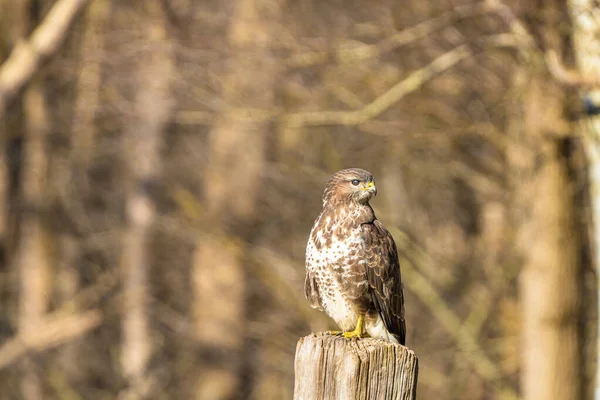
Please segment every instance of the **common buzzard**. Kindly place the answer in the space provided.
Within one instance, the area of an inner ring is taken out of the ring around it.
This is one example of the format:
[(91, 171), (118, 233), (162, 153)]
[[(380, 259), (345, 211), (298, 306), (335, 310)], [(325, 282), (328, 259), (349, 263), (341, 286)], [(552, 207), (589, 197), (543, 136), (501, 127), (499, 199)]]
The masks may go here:
[(369, 201), (377, 192), (372, 174), (362, 169), (353, 168), (339, 171), (329, 179), (322, 198), (323, 208), (311, 231), (306, 250), (306, 269), (305, 294), (312, 307), (325, 311), (343, 330), (340, 334), (347, 338), (369, 336), (383, 339), (404, 345), (406, 333), (404, 314), (404, 302), (397, 248), (391, 235), (381, 222), (377, 220)]

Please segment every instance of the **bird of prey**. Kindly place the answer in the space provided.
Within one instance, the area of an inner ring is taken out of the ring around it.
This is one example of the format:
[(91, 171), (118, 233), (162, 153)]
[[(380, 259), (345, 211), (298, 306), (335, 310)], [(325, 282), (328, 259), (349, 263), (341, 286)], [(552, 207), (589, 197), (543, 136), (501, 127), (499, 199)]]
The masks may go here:
[(404, 302), (397, 248), (391, 235), (381, 222), (377, 220), (369, 201), (377, 192), (373, 175), (364, 169), (352, 168), (339, 171), (330, 178), (323, 194), (323, 208), (312, 228), (306, 250), (306, 266), (305, 295), (312, 307), (325, 311), (344, 331), (336, 333), (347, 338), (376, 337), (404, 345), (406, 333), (404, 314)]

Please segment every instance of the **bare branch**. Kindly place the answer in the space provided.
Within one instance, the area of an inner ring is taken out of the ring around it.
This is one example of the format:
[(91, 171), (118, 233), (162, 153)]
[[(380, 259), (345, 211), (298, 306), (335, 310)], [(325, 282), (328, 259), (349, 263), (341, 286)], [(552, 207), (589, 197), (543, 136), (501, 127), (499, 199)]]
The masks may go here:
[(391, 51), (403, 45), (409, 44), (419, 39), (426, 37), (436, 31), (448, 26), (454, 20), (469, 17), (474, 17), (497, 11), (497, 5), (491, 1), (484, 1), (476, 3), (460, 5), (455, 7), (451, 10), (444, 13), (437, 17), (427, 20), (407, 29), (401, 31), (381, 41), (378, 45), (381, 53)]
[(512, 34), (518, 43), (518, 48), (525, 57), (528, 57), (539, 50), (532, 35), (528, 30), (525, 23), (515, 15), (511, 8), (502, 1), (500, 0), (487, 0), (495, 9), (499, 16), (503, 19), (510, 29)]
[(406, 95), (419, 89), (427, 82), (435, 76), (457, 64), (461, 61), (468, 57), (471, 53), (466, 45), (462, 45), (436, 58), (436, 59), (426, 66), (413, 72), (406, 78), (398, 83), (385, 93), (361, 109), (350, 111), (322, 111), (297, 113), (288, 115), (283, 118), (283, 124), (293, 127), (321, 125), (332, 125), (336, 124), (345, 125), (358, 125), (378, 116), (384, 112)]
[(330, 52), (339, 62), (355, 62), (374, 58), (424, 38), (436, 31), (438, 31), (451, 24), (454, 20), (478, 16), (494, 12), (503, 11), (503, 7), (495, 1), (490, 0), (477, 3), (460, 5), (438, 16), (409, 27), (381, 40), (379, 43), (370, 45), (354, 41), (338, 48), (331, 50), (319, 50), (293, 54), (284, 62), (288, 67), (295, 68), (307, 67), (327, 61), (330, 57)]
[(35, 30), (29, 40), (18, 43), (13, 50), (6, 62), (0, 66), (0, 119), (4, 116), (7, 104), (19, 90), (28, 83), (43, 61), (54, 54), (64, 39), (67, 31), (77, 14), (86, 6), (89, 0), (59, 0), (52, 8), (44, 20)]
[(547, 67), (551, 75), (559, 82), (568, 86), (577, 87), (593, 88), (600, 86), (600, 77), (593, 77), (589, 78), (585, 77), (578, 72), (567, 68), (560, 59), (555, 50), (548, 50), (545, 55)]
[[(459, 318), (449, 307), (441, 295), (433, 285), (425, 278), (421, 274), (412, 260), (403, 257), (402, 261), (402, 270), (407, 287), (418, 296), (421, 301), (431, 310), (432, 314), (440, 323), (441, 327), (454, 337), (458, 345), (466, 354), (469, 360), (473, 365), (478, 374), (496, 384), (500, 384), (501, 372), (483, 350), (477, 340), (469, 331)], [(410, 240), (404, 233), (397, 229), (390, 229), (397, 241), (399, 247), (404, 247)], [(508, 387), (500, 388), (506, 393), (511, 392)]]
[(0, 369), (3, 369), (24, 356), (30, 351), (34, 351), (39, 352), (53, 348), (70, 341), (98, 327), (102, 321), (102, 313), (98, 310), (91, 310), (79, 314), (75, 314), (60, 316), (58, 312), (50, 316), (45, 317), (40, 321), (37, 329), (27, 334), (21, 333), (6, 341), (0, 348)]
[(180, 111), (175, 113), (175, 120), (178, 124), (185, 125), (210, 125), (214, 122), (216, 114), (211, 112), (201, 111)]
[(459, 347), (468, 355), (468, 359), (473, 365), (478, 374), (487, 379), (498, 382), (501, 377), (501, 373), (498, 368), (485, 353), (476, 339), (471, 335), (455, 313), (449, 308), (440, 294), (417, 270), (410, 260), (403, 259), (402, 266), (403, 274), (406, 275), (406, 281), (410, 282), (409, 289), (415, 293), (430, 309), (441, 325), (447, 332), (455, 338)]
[(81, 336), (94, 329), (101, 324), (103, 317), (99, 310), (94, 310), (79, 312), (77, 310), (92, 306), (96, 303), (107, 293), (115, 288), (119, 283), (117, 274), (112, 271), (108, 271), (99, 276), (94, 284), (79, 291), (76, 296), (66, 302), (59, 308), (53, 312), (42, 317), (35, 329), (29, 334), (20, 333), (14, 337), (4, 342), (0, 348), (0, 370), (16, 361), (31, 351), (41, 352), (69, 342)]

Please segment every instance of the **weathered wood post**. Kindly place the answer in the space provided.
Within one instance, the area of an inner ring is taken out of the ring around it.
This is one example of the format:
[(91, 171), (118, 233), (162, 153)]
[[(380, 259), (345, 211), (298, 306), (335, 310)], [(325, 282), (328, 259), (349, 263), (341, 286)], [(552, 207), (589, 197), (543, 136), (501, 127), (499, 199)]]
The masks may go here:
[(300, 339), (297, 345), (295, 364), (295, 377), (294, 400), (415, 400), (418, 371), (418, 360), (413, 351), (403, 346), (378, 339), (367, 338), (350, 340), (326, 333), (314, 333)]

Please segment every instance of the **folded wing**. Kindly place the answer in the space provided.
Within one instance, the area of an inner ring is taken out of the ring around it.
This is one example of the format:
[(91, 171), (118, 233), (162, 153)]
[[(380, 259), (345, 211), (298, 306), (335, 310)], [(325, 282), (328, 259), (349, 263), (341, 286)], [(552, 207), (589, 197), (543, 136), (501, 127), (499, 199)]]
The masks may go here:
[(376, 219), (372, 224), (363, 224), (363, 237), (366, 244), (365, 248), (366, 272), (372, 300), (386, 326), (387, 330), (397, 338), (400, 344), (405, 345), (406, 330), (404, 314), (404, 301), (397, 247), (389, 231)]

